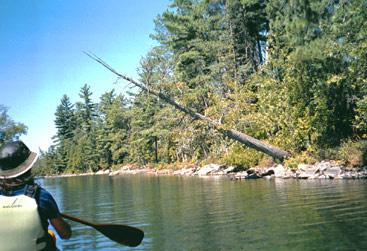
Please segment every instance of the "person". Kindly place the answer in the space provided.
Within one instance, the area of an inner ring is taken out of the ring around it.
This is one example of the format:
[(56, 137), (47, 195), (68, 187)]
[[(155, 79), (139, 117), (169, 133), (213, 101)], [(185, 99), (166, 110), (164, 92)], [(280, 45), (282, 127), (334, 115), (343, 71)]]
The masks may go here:
[(37, 153), (31, 152), (27, 146), (21, 141), (16, 141), (7, 143), (0, 148), (0, 251), (34, 251), (43, 250), (50, 251), (57, 250), (55, 243), (48, 232), (49, 220), (61, 239), (69, 239), (71, 236), (71, 227), (61, 218), (57, 204), (50, 193), (35, 182), (31, 173), (31, 169), (35, 163), (38, 157)]

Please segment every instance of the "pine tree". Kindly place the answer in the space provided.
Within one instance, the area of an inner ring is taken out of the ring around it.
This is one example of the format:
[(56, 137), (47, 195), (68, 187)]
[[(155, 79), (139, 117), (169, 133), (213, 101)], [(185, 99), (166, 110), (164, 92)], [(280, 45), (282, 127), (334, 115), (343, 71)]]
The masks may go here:
[(77, 102), (76, 106), (77, 108), (77, 118), (78, 124), (81, 130), (85, 133), (89, 133), (94, 122), (94, 119), (96, 115), (95, 111), (96, 107), (96, 105), (92, 102), (91, 97), (93, 93), (90, 91), (90, 87), (86, 83), (81, 89), (79, 95), (83, 102)]
[(129, 123), (126, 113), (127, 111), (126, 104), (127, 106), (127, 101), (124, 96), (120, 95), (116, 96), (113, 89), (111, 92), (107, 92), (101, 96), (101, 100), (99, 104), (99, 108), (100, 116), (97, 139), (98, 139), (97, 147), (99, 152), (100, 160), (100, 166), (105, 167), (109, 167), (116, 164), (123, 163), (128, 154)]
[(69, 97), (66, 96), (68, 95), (64, 95), (59, 106), (57, 106), (55, 114), (55, 124), (57, 131), (56, 135), (55, 136), (57, 142), (61, 142), (64, 140), (69, 139), (74, 137), (74, 131), (76, 127), (76, 124), (74, 110), (74, 104), (71, 103)]

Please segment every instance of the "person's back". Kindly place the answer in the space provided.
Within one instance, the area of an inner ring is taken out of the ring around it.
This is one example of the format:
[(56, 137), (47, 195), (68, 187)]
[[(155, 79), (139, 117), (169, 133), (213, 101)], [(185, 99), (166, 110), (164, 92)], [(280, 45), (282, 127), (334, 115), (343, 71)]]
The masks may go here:
[(0, 250), (8, 251), (17, 250), (31, 251), (34, 250), (44, 250), (46, 247), (46, 240), (45, 238), (46, 234), (42, 225), (38, 211), (38, 206), (36, 200), (26, 195), (22, 194), (23, 195), (9, 196), (0, 195), (0, 223), (1, 221), (0, 230)]
[(35, 184), (32, 176), (30, 170), (37, 159), (37, 154), (32, 152), (25, 146), (23, 142), (18, 141), (9, 143), (0, 148), (0, 251), (10, 251), (55, 250), (56, 248), (50, 236), (47, 232), (49, 219), (61, 238), (66, 239), (70, 238), (71, 234), (70, 226), (60, 217), (58, 208), (56, 203), (52, 197), (46, 190)]

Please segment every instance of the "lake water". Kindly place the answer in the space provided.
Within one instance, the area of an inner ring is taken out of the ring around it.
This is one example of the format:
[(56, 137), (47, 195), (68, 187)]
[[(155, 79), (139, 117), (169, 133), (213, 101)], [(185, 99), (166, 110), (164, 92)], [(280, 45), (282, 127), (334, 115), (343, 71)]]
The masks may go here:
[(332, 251), (367, 250), (367, 180), (260, 180), (252, 180), (232, 181), (227, 178), (211, 178), (164, 176), (85, 176), (77, 177), (43, 179), (39, 181), (56, 199), (62, 212), (95, 223), (118, 223), (137, 227), (145, 231), (145, 237), (141, 245), (135, 248), (130, 248), (114, 243), (92, 228), (68, 220), (73, 229), (73, 237), (69, 240), (58, 240), (58, 246), (63, 250), (209, 250), (257, 250)]

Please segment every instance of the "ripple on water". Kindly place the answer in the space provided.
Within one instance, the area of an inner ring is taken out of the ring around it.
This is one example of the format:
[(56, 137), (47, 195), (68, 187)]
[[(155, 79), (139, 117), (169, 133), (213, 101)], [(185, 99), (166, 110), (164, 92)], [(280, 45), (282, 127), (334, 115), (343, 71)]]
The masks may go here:
[[(294, 251), (367, 250), (367, 181), (306, 181), (284, 180), (229, 181), (228, 179), (201, 179), (194, 177), (165, 177), (131, 176), (129, 177), (94, 177), (59, 180), (55, 179), (45, 180), (44, 184), (52, 193), (63, 211), (79, 218), (99, 223), (111, 222), (135, 226), (144, 230), (145, 236), (143, 243), (133, 250), (246, 250), (277, 251), (290, 250)], [(58, 242), (64, 250), (126, 250), (130, 249), (114, 243), (91, 228), (71, 222), (74, 231), (72, 240)]]

